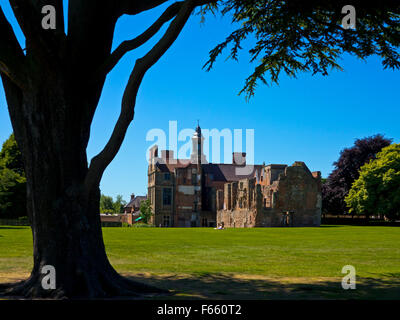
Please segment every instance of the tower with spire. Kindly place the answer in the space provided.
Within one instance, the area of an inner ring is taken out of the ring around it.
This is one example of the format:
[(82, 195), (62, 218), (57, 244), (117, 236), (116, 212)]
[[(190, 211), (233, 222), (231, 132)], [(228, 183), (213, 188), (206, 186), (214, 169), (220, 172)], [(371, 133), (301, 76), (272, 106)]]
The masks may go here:
[(202, 164), (207, 163), (206, 158), (203, 152), (203, 146), (204, 138), (202, 134), (200, 126), (198, 121), (198, 123), (192, 138), (192, 147), (191, 162), (193, 166), (192, 176), (197, 178), (192, 182), (195, 187), (194, 207), (193, 212), (191, 219), (191, 226), (200, 226), (200, 213), (202, 209), (203, 175), (202, 168)]
[(202, 134), (201, 129), (198, 121), (198, 123), (192, 138), (192, 146), (191, 163), (196, 164), (197, 164), (198, 168), (201, 169), (201, 164), (203, 164), (207, 163), (206, 157), (203, 153), (203, 146), (204, 138)]

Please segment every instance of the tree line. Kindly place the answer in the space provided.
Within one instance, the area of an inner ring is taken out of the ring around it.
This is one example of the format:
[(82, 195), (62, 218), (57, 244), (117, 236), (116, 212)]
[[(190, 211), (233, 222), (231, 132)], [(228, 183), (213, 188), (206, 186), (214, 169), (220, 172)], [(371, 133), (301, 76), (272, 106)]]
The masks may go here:
[(342, 150), (337, 161), (333, 163), (334, 169), (327, 178), (323, 180), (322, 188), (323, 206), (323, 213), (336, 214), (360, 214), (364, 215), (368, 218), (372, 215), (380, 215), (389, 220), (395, 220), (399, 218), (400, 210), (400, 144), (392, 144), (392, 139), (385, 138), (382, 134), (376, 135), (356, 140), (353, 146)]

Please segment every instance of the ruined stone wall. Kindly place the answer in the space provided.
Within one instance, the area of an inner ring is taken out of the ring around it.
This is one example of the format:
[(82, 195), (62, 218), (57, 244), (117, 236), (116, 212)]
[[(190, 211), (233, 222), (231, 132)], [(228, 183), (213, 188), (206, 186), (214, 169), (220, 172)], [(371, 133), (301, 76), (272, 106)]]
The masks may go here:
[(291, 166), (286, 168), (285, 173), (280, 175), (277, 191), (275, 194), (275, 202), (273, 208), (277, 213), (286, 212), (293, 212), (293, 225), (298, 226), (319, 226), (321, 217), (321, 184), (320, 177), (314, 177), (307, 167), (303, 162), (296, 162)]
[(224, 204), (223, 208), (218, 210), (217, 215), (217, 224), (223, 222), (226, 227), (255, 227), (294, 226), (319, 226), (321, 217), (321, 177), (319, 172), (311, 173), (307, 167), (303, 162), (295, 162), (292, 166), (282, 169), (282, 166), (276, 168), (275, 172), (280, 171), (277, 180), (272, 181), (270, 185), (260, 184), (256, 185), (254, 179), (250, 179), (240, 180), (234, 183), (226, 183), (224, 190)]
[(219, 210), (217, 213), (217, 225), (224, 224), (224, 227), (233, 227), (231, 228), (240, 227), (254, 227), (258, 225), (256, 225), (257, 209), (252, 209), (250, 210), (234, 210), (230, 211), (226, 210)]

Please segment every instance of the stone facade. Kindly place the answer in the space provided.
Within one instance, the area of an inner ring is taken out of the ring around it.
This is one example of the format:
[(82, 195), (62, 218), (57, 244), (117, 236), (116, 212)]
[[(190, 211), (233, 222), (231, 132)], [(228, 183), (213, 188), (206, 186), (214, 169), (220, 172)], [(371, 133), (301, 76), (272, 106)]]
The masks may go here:
[(297, 162), (289, 167), (285, 165), (246, 165), (246, 153), (233, 153), (232, 164), (216, 164), (208, 163), (203, 152), (203, 139), (199, 125), (192, 139), (193, 143), (193, 151), (190, 159), (175, 159), (172, 150), (163, 150), (159, 157), (157, 145), (150, 149), (148, 173), (148, 196), (154, 212), (150, 222), (156, 226), (173, 227), (214, 227), (222, 223), (227, 227), (253, 227), (290, 225), (295, 226), (316, 226), (320, 224), (321, 202), (320, 172), (311, 173), (303, 162)]
[(258, 183), (256, 178), (239, 180), (239, 181), (225, 184), (223, 203), (219, 205), (217, 216), (217, 223), (225, 226), (223, 227), (263, 227), (286, 226), (319, 226), (321, 217), (321, 206), (322, 202), (321, 193), (321, 179), (320, 172), (315, 172), (311, 173), (307, 167), (303, 162), (295, 162), (292, 166), (280, 165), (269, 165), (264, 167)]

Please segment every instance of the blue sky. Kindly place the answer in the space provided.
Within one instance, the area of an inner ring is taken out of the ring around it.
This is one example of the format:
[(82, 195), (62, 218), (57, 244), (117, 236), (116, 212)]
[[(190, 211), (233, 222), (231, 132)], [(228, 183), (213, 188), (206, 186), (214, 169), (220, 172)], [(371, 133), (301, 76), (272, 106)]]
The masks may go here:
[[(199, 16), (192, 16), (180, 36), (170, 49), (146, 75), (138, 95), (134, 120), (119, 153), (105, 173), (101, 183), (101, 189), (104, 194), (115, 196), (120, 193), (127, 201), (130, 194), (147, 194), (147, 171), (146, 150), (153, 143), (146, 141), (146, 133), (155, 127), (168, 131), (169, 120), (177, 120), (178, 130), (195, 127), (198, 119), (202, 128), (213, 129), (255, 129), (255, 163), (291, 163), (295, 161), (304, 161), (312, 171), (320, 170), (325, 178), (329, 173), (342, 148), (353, 145), (354, 139), (381, 133), (400, 143), (400, 71), (383, 70), (380, 60), (374, 56), (363, 62), (351, 56), (344, 56), (341, 61), (344, 72), (334, 71), (327, 78), (304, 73), (295, 79), (282, 76), (279, 85), (268, 87), (260, 84), (255, 96), (247, 103), (244, 96), (237, 96), (252, 68), (248, 63), (246, 52), (242, 54), (239, 62), (225, 61), (225, 57), (220, 58), (211, 72), (206, 72), (201, 68), (207, 60), (208, 52), (233, 29), (228, 18), (208, 17), (205, 23), (201, 25)], [(157, 40), (159, 36), (141, 48), (125, 56), (108, 76), (92, 127), (88, 153), (89, 159), (100, 151), (109, 137), (119, 113), (122, 94), (135, 60), (143, 55)], [(132, 38), (146, 29), (166, 6), (137, 16), (125, 16), (120, 19), (115, 32), (114, 47), (124, 40)], [(2, 86), (0, 86), (0, 142), (4, 141), (12, 131)], [(17, 25), (8, 5), (8, 1), (0, 0), (0, 4), (14, 27)], [(23, 43), (23, 36), (20, 30), (15, 30), (19, 39)]]

